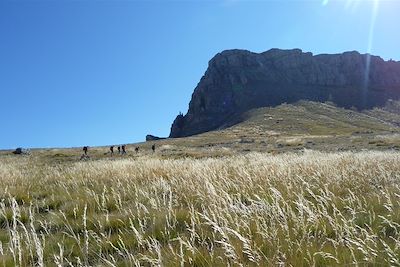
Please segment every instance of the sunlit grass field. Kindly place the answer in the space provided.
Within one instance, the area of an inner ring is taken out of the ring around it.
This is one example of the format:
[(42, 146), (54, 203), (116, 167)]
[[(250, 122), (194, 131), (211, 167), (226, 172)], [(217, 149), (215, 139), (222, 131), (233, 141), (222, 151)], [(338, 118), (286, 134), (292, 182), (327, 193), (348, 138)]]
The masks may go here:
[(241, 266), (357, 266), (378, 266), (400, 265), (400, 152), (356, 152), (326, 153), (306, 151), (298, 154), (289, 153), (274, 155), (260, 153), (200, 159), (169, 159), (148, 155), (131, 158), (108, 159), (60, 164), (44, 164), (32, 156), (3, 156), (0, 161), (0, 266)]

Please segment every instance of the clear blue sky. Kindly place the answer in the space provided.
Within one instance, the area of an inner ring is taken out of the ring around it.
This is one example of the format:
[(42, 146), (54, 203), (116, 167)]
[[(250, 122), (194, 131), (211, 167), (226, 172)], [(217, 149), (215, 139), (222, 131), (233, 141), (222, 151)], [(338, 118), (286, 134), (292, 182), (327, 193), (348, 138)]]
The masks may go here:
[(329, 1), (325, 0), (305, 1), (243, 1), (233, 0), (211, 1), (66, 1), (14, 1), (0, 0), (0, 148), (31, 147), (63, 147), (128, 143), (143, 141), (147, 133), (167, 137), (172, 121), (180, 111), (186, 113), (192, 92), (206, 69), (208, 61), (217, 53), (226, 49), (239, 48), (259, 52), (274, 48), (298, 48), (315, 53), (336, 53), (349, 50), (368, 51), (388, 59), (400, 60), (400, 5), (399, 1), (380, 1), (373, 21), (375, 1)]

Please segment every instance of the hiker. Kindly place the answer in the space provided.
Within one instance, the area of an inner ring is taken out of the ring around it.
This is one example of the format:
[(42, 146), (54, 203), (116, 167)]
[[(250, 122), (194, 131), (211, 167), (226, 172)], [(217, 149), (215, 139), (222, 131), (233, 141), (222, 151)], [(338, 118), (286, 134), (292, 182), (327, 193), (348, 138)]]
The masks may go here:
[(126, 147), (125, 145), (122, 145), (121, 149), (122, 147), (122, 154), (126, 154), (125, 146)]
[(139, 151), (139, 147), (136, 147), (135, 150), (136, 153), (140, 152)]
[(152, 148), (153, 154), (155, 151), (155, 143), (154, 145), (153, 143)]
[(118, 154), (122, 153), (121, 152), (121, 147), (119, 145), (117, 149), (118, 149)]
[(110, 146), (110, 154), (113, 155), (114, 153), (114, 146)]
[(83, 149), (84, 154), (87, 155), (88, 150), (88, 146), (84, 146)]

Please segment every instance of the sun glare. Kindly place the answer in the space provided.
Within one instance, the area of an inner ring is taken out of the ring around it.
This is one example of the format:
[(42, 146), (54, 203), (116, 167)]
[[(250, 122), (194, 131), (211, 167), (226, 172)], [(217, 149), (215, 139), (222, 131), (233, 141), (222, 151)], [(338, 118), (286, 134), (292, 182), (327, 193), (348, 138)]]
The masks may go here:
[[(351, 11), (349, 12), (354, 12), (358, 9), (360, 4), (363, 3), (369, 5), (371, 9), (371, 18), (368, 27), (369, 27), (368, 32), (366, 47), (367, 54), (366, 61), (366, 65), (364, 78), (363, 95), (363, 101), (367, 94), (368, 87), (369, 83), (370, 61), (371, 59), (370, 54), (372, 53), (374, 40), (375, 31), (375, 27), (378, 15), (380, 0), (347, 0), (343, 1), (345, 5), (345, 9)], [(332, 1), (328, 0), (323, 0), (322, 3), (323, 6), (326, 6)]]
[(367, 57), (365, 74), (364, 83), (363, 98), (363, 102), (366, 101), (366, 95), (368, 88), (369, 82), (370, 62), (371, 58), (370, 55), (372, 51), (374, 38), (376, 20), (377, 20), (379, 5), (379, 0), (374, 0), (373, 3), (371, 19), (369, 31), (367, 53), (368, 53)]
[[(342, 0), (344, 1), (337, 0), (344, 3), (346, 9), (352, 10), (356, 10), (359, 6), (360, 4), (364, 2), (365, 3), (373, 3), (373, 5), (378, 5), (380, 1), (381, 0)], [(332, 0), (322, 0), (322, 5), (325, 6), (329, 4), (330, 3), (335, 2)]]

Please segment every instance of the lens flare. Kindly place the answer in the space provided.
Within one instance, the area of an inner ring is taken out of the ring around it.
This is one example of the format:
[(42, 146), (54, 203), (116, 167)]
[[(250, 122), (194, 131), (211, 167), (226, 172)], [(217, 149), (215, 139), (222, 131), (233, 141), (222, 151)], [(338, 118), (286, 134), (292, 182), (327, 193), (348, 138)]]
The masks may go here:
[(370, 77), (369, 77), (371, 61), (371, 54), (373, 46), (373, 42), (375, 29), (375, 26), (378, 14), (379, 6), (379, 0), (374, 0), (373, 3), (372, 15), (370, 25), (368, 39), (368, 43), (366, 61), (366, 65), (364, 79), (362, 101), (364, 106), (366, 105), (366, 101), (367, 97), (369, 82)]

